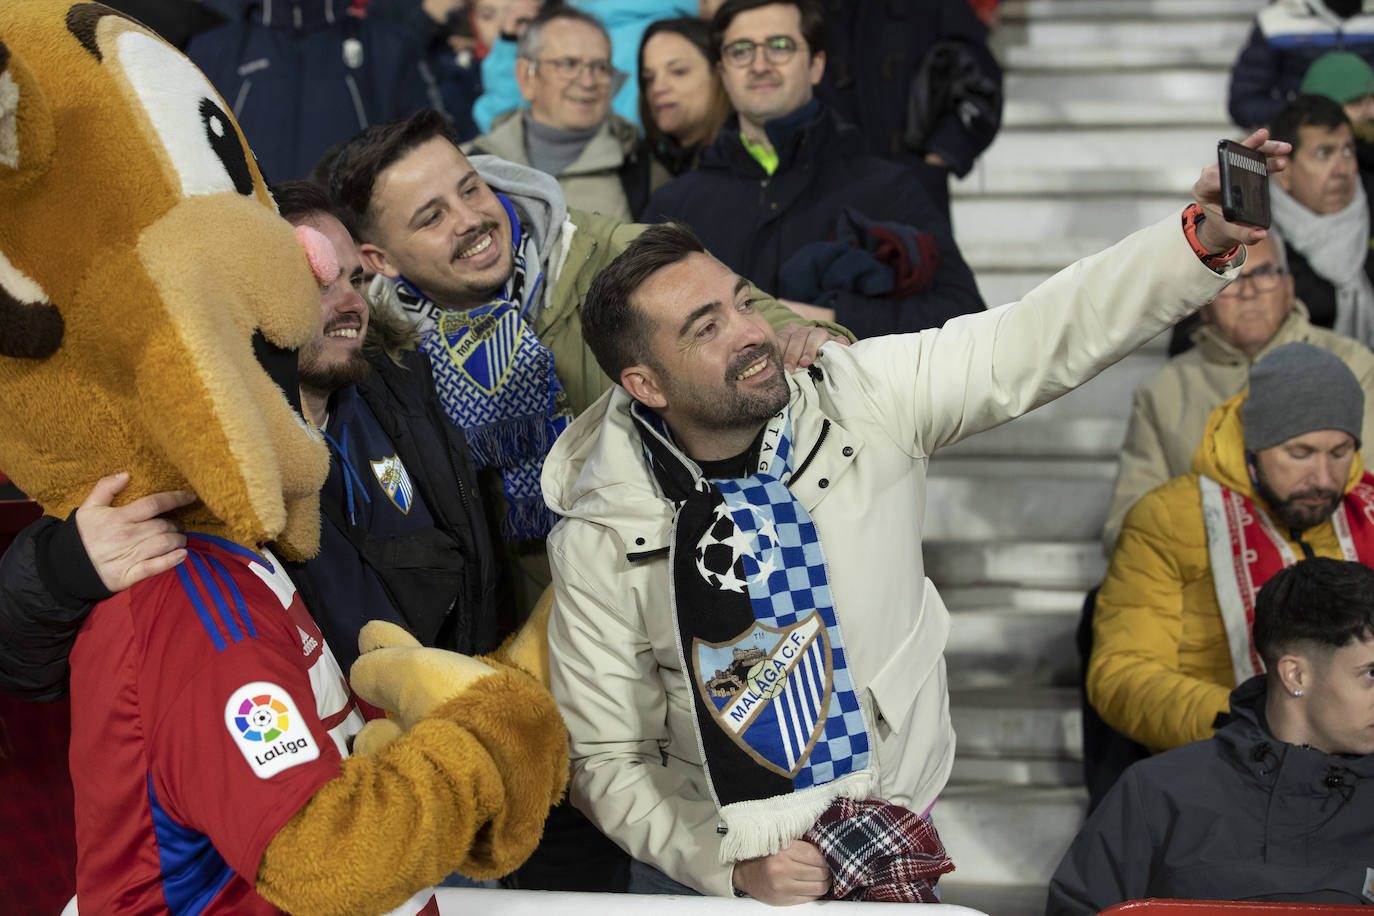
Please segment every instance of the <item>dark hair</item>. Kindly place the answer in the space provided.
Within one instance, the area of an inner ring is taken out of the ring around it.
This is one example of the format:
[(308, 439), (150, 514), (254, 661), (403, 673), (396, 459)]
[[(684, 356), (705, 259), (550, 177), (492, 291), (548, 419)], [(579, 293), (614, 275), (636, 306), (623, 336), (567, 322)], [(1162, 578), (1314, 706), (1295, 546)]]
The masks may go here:
[(675, 34), (685, 39), (699, 51), (706, 62), (712, 78), (713, 96), (707, 114), (709, 129), (702, 143), (703, 147), (711, 143), (722, 125), (732, 112), (731, 104), (713, 64), (710, 26), (704, 21), (694, 16), (655, 21), (645, 31), (641, 41), (637, 60), (638, 72), (636, 76), (639, 92), (639, 114), (649, 148), (656, 151), (661, 145), (677, 144), (659, 129), (645, 90), (644, 74), (644, 55), (649, 39), (658, 34)]
[(710, 59), (713, 64), (720, 62), (724, 34), (735, 17), (740, 13), (765, 6), (779, 4), (796, 6), (800, 15), (800, 31), (808, 46), (811, 58), (825, 50), (826, 34), (824, 13), (818, 0), (727, 0), (716, 11), (710, 22)]
[(611, 37), (606, 27), (599, 18), (578, 8), (561, 3), (555, 3), (541, 9), (529, 22), (520, 36), (517, 46), (517, 56), (530, 60), (536, 59), (542, 47), (543, 40), (542, 31), (548, 23), (558, 20), (566, 20), (578, 22), (591, 26), (600, 32), (606, 40), (608, 46), (613, 49)]
[(311, 214), (322, 213), (337, 217), (335, 205), (326, 190), (311, 180), (294, 180), (271, 185), (270, 190), (281, 216), (293, 224), (297, 224)]
[(1341, 105), (1326, 96), (1310, 94), (1296, 96), (1276, 114), (1269, 127), (1271, 138), (1292, 143), (1293, 153), (1298, 151), (1300, 143), (1300, 127), (1313, 126), (1333, 130), (1350, 123)]
[(1303, 560), (1275, 574), (1261, 589), (1256, 600), (1253, 629), (1253, 645), (1271, 671), (1278, 659), (1296, 643), (1305, 642), (1335, 650), (1356, 639), (1367, 639), (1374, 635), (1374, 570), (1359, 563), (1320, 557)]
[(328, 169), (328, 190), (338, 207), (338, 215), (356, 238), (373, 242), (372, 197), (375, 183), (379, 174), (417, 147), (436, 137), (441, 137), (458, 147), (459, 141), (451, 125), (441, 113), (427, 108), (409, 117), (367, 127), (334, 153), (333, 165)]
[(631, 304), (631, 298), (645, 281), (657, 271), (679, 262), (692, 253), (705, 253), (704, 245), (687, 226), (668, 223), (649, 226), (594, 278), (581, 309), (582, 334), (586, 343), (607, 376), (618, 383), (621, 372), (628, 366), (639, 364), (655, 365), (648, 339), (652, 327), (649, 318)]

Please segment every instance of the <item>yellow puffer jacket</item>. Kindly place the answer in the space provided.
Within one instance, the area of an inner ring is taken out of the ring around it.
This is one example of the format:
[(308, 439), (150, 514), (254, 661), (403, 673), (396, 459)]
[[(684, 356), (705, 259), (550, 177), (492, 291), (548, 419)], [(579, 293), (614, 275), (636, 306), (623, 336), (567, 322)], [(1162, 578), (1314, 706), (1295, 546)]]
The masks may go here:
[[(1235, 683), (1230, 655), (1211, 574), (1198, 479), (1201, 473), (1263, 505), (1256, 497), (1245, 465), (1241, 411), (1245, 391), (1218, 406), (1210, 415), (1203, 440), (1193, 458), (1192, 471), (1148, 492), (1129, 512), (1097, 600), (1093, 649), (1086, 680), (1089, 701), (1112, 727), (1157, 752), (1211, 736), (1217, 713), (1228, 711), (1228, 696)], [(1341, 558), (1342, 554), (1331, 522), (1303, 532), (1303, 539), (1318, 556)], [(1347, 492), (1357, 484), (1363, 472), (1362, 459), (1355, 455), (1347, 482)], [(1295, 556), (1304, 556), (1300, 543), (1290, 541)]]

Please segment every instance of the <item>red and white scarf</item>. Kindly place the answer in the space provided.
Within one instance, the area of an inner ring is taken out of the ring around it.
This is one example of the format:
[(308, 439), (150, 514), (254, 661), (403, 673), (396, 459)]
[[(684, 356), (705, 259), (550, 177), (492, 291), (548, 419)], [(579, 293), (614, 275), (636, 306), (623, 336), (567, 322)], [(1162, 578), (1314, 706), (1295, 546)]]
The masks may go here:
[[(1294, 564), (1297, 559), (1292, 548), (1265, 511), (1256, 507), (1252, 500), (1201, 474), (1199, 484), (1214, 588), (1224, 624), (1237, 684), (1265, 670), (1251, 639), (1256, 595), (1262, 586), (1280, 570)], [(1344, 558), (1374, 567), (1374, 475), (1366, 472), (1356, 486), (1346, 493), (1330, 519)]]

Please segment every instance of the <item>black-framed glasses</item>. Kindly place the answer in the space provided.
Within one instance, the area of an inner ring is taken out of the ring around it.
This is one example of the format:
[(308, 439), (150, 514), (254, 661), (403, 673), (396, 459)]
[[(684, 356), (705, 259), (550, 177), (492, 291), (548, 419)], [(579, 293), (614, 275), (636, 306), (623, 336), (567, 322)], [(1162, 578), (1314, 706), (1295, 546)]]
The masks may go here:
[(739, 39), (722, 46), (722, 58), (728, 65), (738, 68), (750, 66), (754, 62), (757, 48), (763, 47), (766, 61), (778, 65), (788, 62), (799, 48), (798, 41), (787, 35), (779, 35), (766, 38), (761, 43), (746, 39)]
[(608, 59), (586, 60), (574, 57), (559, 57), (536, 60), (537, 64), (551, 67), (555, 75), (564, 81), (571, 81), (581, 76), (584, 71), (590, 73), (594, 82), (610, 82), (617, 72)]
[(1279, 288), (1287, 272), (1273, 263), (1247, 272), (1243, 272), (1218, 294), (1216, 298), (1236, 298), (1241, 297), (1245, 288), (1249, 288), (1249, 295), (1260, 295), (1273, 292)]

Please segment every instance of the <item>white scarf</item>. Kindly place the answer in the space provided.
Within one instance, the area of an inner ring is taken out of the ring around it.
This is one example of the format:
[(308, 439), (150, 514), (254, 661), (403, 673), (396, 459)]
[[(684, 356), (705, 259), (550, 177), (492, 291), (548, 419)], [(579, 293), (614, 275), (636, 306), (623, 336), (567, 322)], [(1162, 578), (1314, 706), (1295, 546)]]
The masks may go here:
[(1304, 256), (1315, 273), (1334, 286), (1336, 294), (1336, 312), (1333, 330), (1374, 348), (1374, 288), (1364, 268), (1370, 245), (1370, 221), (1366, 195), (1360, 182), (1356, 180), (1356, 193), (1351, 203), (1341, 211), (1329, 214), (1316, 214), (1295, 200), (1275, 182), (1270, 182), (1272, 209), (1275, 223), (1287, 243)]

